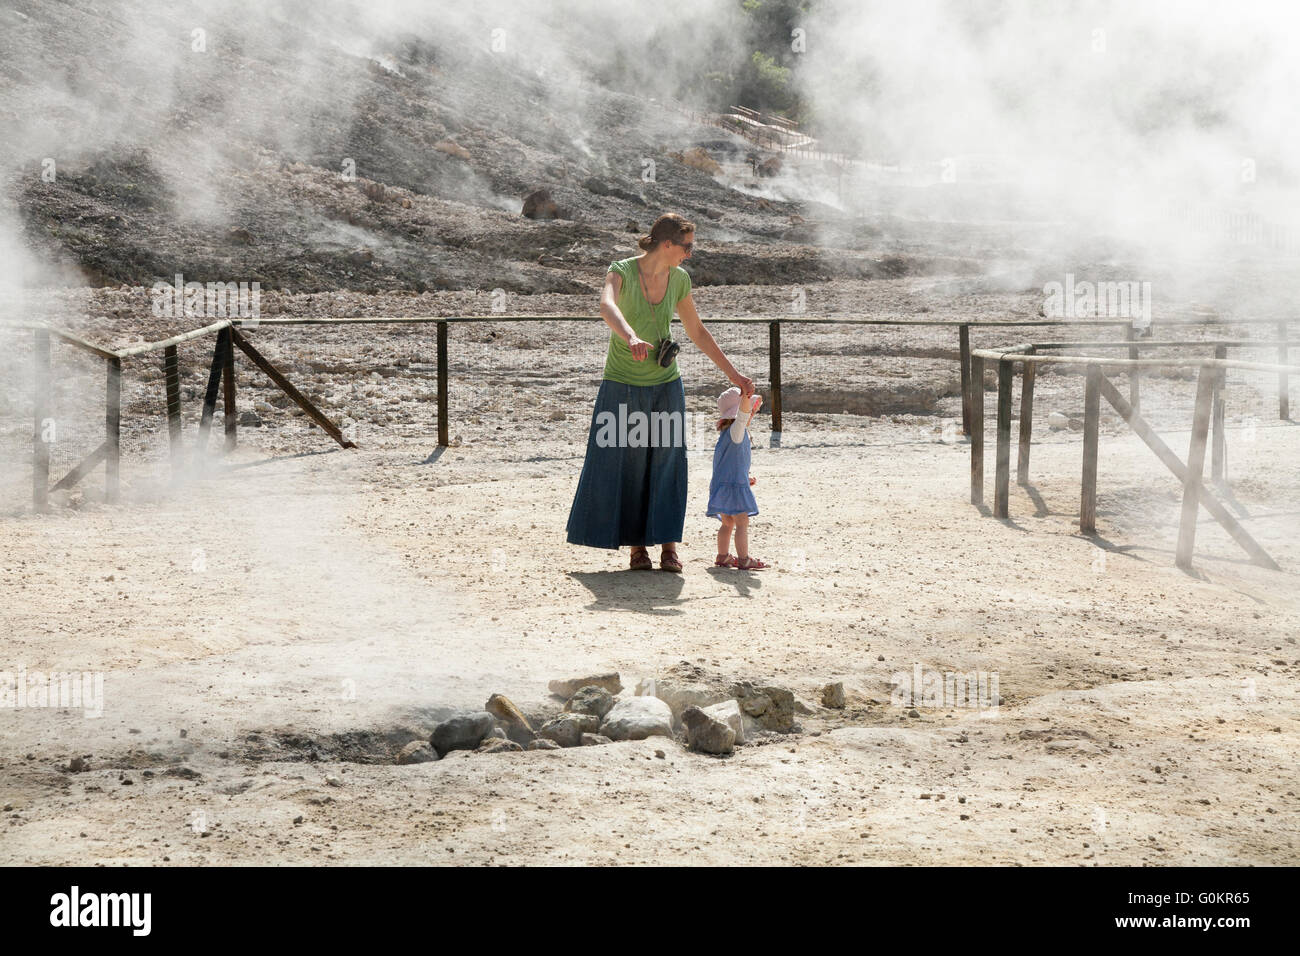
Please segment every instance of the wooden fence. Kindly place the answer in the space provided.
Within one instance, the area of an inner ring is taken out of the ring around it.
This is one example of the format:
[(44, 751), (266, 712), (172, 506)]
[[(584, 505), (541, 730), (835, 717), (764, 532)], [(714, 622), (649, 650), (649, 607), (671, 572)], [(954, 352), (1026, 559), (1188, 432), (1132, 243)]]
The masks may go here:
[[(247, 330), (300, 326), (436, 324), (437, 343), (437, 445), (448, 447), (450, 427), (449, 377), (450, 327), (457, 323), (546, 322), (601, 322), (598, 316), (489, 314), (465, 316), (342, 317), (276, 317), (257, 320), (226, 319), (169, 338), (116, 350), (104, 348), (74, 334), (40, 324), (8, 324), (0, 328), (32, 329), (34, 337), (33, 507), (45, 511), (50, 491), (72, 487), (101, 462), (105, 463), (106, 500), (117, 501), (119, 492), (122, 362), (162, 351), (170, 452), (178, 472), (183, 461), (178, 346), (213, 335), (215, 342), (201, 414), (195, 456), (205, 455), (218, 395), (223, 399), (225, 449), (236, 447), (237, 427), (234, 357), (237, 348), (341, 447), (355, 447), (334, 423), (290, 382), (246, 337)], [(1215, 325), (1276, 325), (1278, 340), (1137, 340), (1130, 320), (1102, 318), (983, 321), (886, 319), (792, 315), (777, 317), (710, 317), (708, 324), (764, 324), (768, 326), (770, 411), (773, 431), (783, 432), (782, 325), (837, 325), (941, 327), (956, 330), (961, 384), (963, 433), (972, 439), (972, 504), (983, 504), (983, 371), (986, 360), (999, 362), (999, 473), (994, 512), (1005, 518), (1006, 490), (1002, 476), (1003, 374), (1015, 360), (1025, 369), (1022, 393), (1020, 481), (1027, 481), (1034, 371), (1041, 362), (1119, 365), (1130, 371), (1128, 407), (1135, 417), (1140, 406), (1140, 370), (1145, 367), (1179, 365), (1177, 360), (1141, 359), (1144, 350), (1192, 346), (1213, 347), (1220, 362), (1228, 348), (1277, 348), (1278, 365), (1231, 362), (1227, 367), (1278, 371), (1280, 419), (1289, 419), (1288, 381), (1295, 368), (1287, 365), (1289, 319), (1235, 319), (1210, 322), (1154, 321), (1151, 328)], [(103, 359), (106, 366), (105, 441), (51, 488), (49, 481), (49, 452), (41, 431), (50, 409), (50, 344), (53, 337)], [(972, 332), (1023, 327), (1093, 327), (1125, 330), (1125, 342), (1045, 342), (1000, 351), (972, 350)], [(1049, 351), (1078, 347), (1128, 350), (1124, 361), (1041, 354)], [(1221, 449), (1221, 425), (1214, 448)], [(1009, 390), (1005, 426), (1009, 428)]]
[[(1085, 371), (1083, 446), (1079, 528), (1083, 534), (1095, 535), (1100, 398), (1104, 398), (1183, 485), (1182, 510), (1175, 562), (1182, 569), (1191, 570), (1198, 511), (1201, 505), (1221, 524), (1256, 564), (1275, 570), (1279, 567), (1230, 512), (1203, 484), (1206, 447), (1213, 434), (1212, 479), (1224, 480), (1224, 405), (1222, 393), (1228, 368), (1278, 374), (1280, 417), (1288, 418), (1286, 385), (1291, 375), (1300, 374), (1300, 366), (1226, 359), (1228, 347), (1277, 347), (1284, 362), (1287, 344), (1285, 323), (1278, 343), (1249, 340), (1205, 342), (1144, 342), (1142, 348), (1157, 348), (1214, 345), (1214, 358), (1117, 358), (1040, 354), (1054, 348), (1081, 347), (1093, 351), (1131, 347), (1129, 343), (1033, 343), (1000, 350), (979, 349), (971, 353), (971, 379), (982, 384), (972, 393), (971, 468), (970, 503), (984, 506), (984, 402), (983, 375), (986, 362), (996, 362), (998, 383), (993, 517), (1007, 519), (1009, 514), (1012, 384), (1016, 364), (1022, 368), (1017, 471), (1017, 484), (1028, 485), (1033, 413), (1034, 382), (1037, 366), (1044, 364), (1082, 366)], [(1180, 460), (1139, 412), (1137, 386), (1142, 368), (1197, 368), (1197, 387), (1187, 462)], [(1106, 368), (1119, 368), (1130, 372), (1130, 396), (1126, 399), (1104, 373)]]

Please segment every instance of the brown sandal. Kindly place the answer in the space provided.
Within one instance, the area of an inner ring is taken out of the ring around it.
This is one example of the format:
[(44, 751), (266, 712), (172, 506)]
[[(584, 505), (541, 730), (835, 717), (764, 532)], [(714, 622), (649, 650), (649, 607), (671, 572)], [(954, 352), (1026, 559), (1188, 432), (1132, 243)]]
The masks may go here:
[(648, 550), (644, 547), (632, 547), (631, 552), (629, 570), (649, 570), (653, 569), (653, 563), (649, 555)]
[(734, 555), (728, 553), (724, 555), (718, 555), (714, 566), (722, 568), (732, 568), (736, 567), (737, 559)]
[(675, 550), (661, 552), (660, 569), (664, 571), (679, 573), (683, 572), (683, 566)]
[(751, 557), (746, 557), (737, 561), (735, 567), (740, 570), (755, 571), (767, 569), (769, 566), (761, 560)]

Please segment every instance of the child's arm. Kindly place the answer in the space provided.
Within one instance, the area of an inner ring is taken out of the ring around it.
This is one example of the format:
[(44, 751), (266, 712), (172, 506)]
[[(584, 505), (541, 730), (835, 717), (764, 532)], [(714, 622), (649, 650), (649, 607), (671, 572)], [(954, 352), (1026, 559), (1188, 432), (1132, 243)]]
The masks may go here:
[(763, 400), (760, 394), (756, 393), (752, 396), (741, 398), (739, 412), (730, 429), (730, 438), (737, 444), (741, 443), (754, 415)]

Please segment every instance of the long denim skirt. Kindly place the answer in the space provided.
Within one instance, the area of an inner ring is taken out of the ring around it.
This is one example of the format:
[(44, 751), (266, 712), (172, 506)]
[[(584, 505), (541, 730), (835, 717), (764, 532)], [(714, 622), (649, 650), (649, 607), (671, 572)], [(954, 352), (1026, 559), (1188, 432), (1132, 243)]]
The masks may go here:
[[(687, 500), (687, 468), (685, 398), (681, 378), (661, 385), (635, 386), (604, 379), (600, 385), (593, 413), (585, 460), (567, 524), (567, 541), (573, 544), (610, 549), (678, 542), (682, 540)], [(638, 413), (649, 425), (638, 430)]]

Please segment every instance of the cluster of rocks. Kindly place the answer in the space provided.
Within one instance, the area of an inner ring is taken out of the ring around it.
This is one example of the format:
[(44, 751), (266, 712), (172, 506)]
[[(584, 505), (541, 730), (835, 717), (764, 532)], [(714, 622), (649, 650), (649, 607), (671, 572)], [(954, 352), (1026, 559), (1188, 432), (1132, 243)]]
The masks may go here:
[[(710, 679), (689, 668), (639, 682), (632, 694), (625, 694), (619, 673), (611, 672), (550, 681), (548, 691), (565, 701), (561, 713), (531, 721), (507, 696), (493, 693), (481, 710), (456, 714), (436, 725), (428, 741), (411, 741), (397, 756), (399, 765), (439, 760), (454, 750), (494, 753), (590, 746), (659, 736), (682, 741), (693, 751), (725, 756), (758, 733), (798, 733), (797, 714), (811, 713), (788, 689), (773, 685)], [(822, 689), (822, 706), (844, 707), (843, 684), (831, 684)]]

